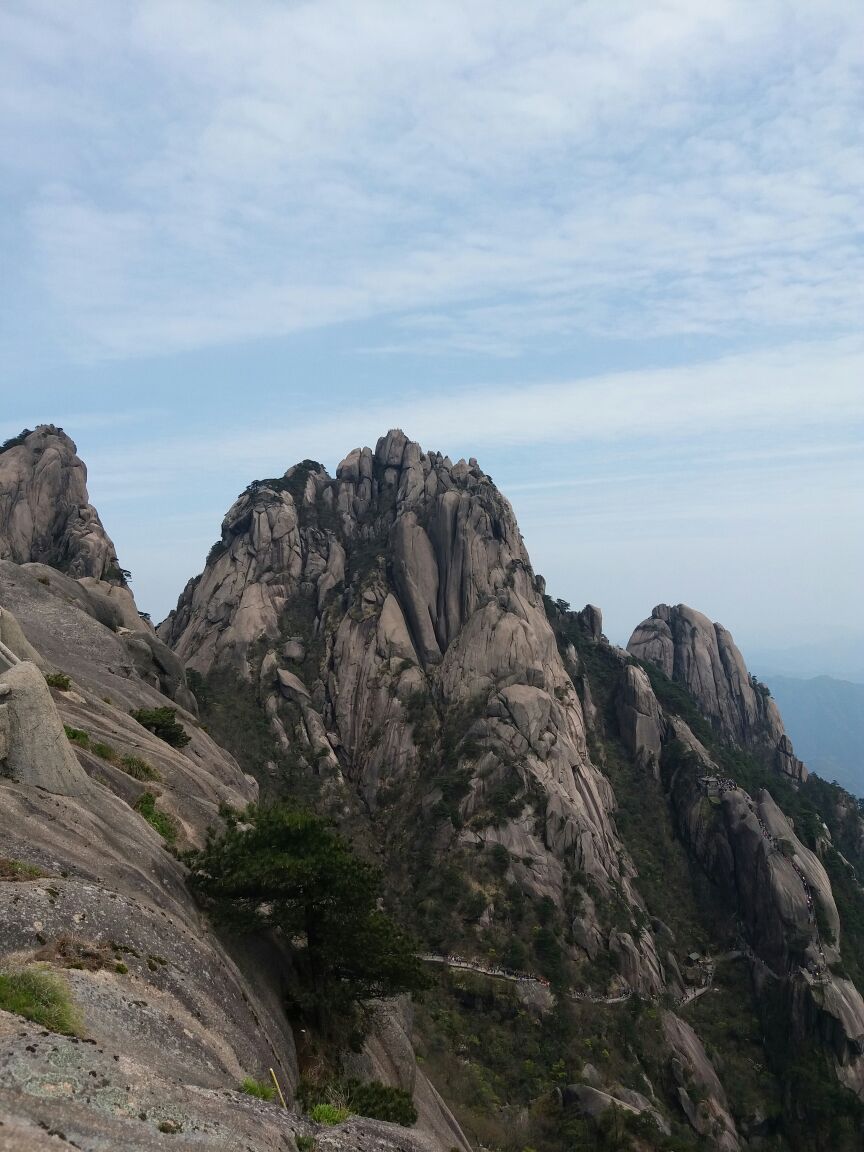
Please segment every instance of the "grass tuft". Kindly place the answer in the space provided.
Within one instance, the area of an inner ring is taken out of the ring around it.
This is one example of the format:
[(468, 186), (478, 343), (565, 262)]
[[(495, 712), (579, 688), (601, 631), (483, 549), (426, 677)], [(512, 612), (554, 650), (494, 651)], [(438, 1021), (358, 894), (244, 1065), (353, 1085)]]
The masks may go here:
[(0, 857), (0, 881), (21, 882), (50, 877), (49, 873), (38, 867), (16, 859)]
[(274, 1086), (265, 1081), (258, 1081), (251, 1077), (245, 1077), (241, 1083), (239, 1091), (262, 1100), (269, 1101), (273, 1100), (276, 1094)]
[(83, 748), (89, 748), (90, 744), (90, 739), (88, 733), (82, 730), (66, 725), (64, 725), (64, 729), (67, 739), (71, 742)]
[(135, 810), (147, 820), (169, 845), (175, 845), (179, 830), (176, 820), (168, 814), (158, 810), (156, 806), (156, 796), (147, 790), (139, 798), (134, 806)]
[(320, 1103), (313, 1106), (309, 1113), (310, 1118), (316, 1123), (333, 1126), (344, 1122), (350, 1114), (349, 1110), (345, 1107), (341, 1107), (328, 1103)]
[(80, 1032), (80, 1022), (66, 984), (55, 975), (38, 969), (12, 970), (0, 970), (0, 1008), (29, 1020), (53, 1032), (74, 1036)]
[(161, 774), (146, 761), (135, 755), (129, 754), (123, 756), (117, 764), (127, 774), (138, 780), (152, 780), (157, 781), (161, 780)]

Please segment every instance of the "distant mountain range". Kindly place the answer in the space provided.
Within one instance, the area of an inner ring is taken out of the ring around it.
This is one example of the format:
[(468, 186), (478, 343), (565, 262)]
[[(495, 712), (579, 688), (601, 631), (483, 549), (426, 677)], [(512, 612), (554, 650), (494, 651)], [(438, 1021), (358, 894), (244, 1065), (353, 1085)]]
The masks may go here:
[(864, 631), (852, 625), (842, 629), (829, 629), (821, 636), (796, 645), (767, 647), (747, 644), (745, 653), (748, 664), (765, 683), (773, 676), (806, 679), (828, 676), (841, 680), (864, 684)]
[(835, 780), (855, 795), (864, 796), (864, 684), (823, 676), (807, 679), (771, 675), (763, 677), (779, 707), (785, 725), (797, 752), (810, 770), (829, 780)]

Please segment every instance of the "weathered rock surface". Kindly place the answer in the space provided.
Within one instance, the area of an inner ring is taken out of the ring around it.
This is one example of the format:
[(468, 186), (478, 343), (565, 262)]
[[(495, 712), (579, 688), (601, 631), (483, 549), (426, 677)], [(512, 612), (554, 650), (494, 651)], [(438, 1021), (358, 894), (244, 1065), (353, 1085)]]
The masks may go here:
[[(315, 1125), (233, 1091), (246, 1074), (262, 1078), (275, 1066), (290, 1103), (298, 1077), (292, 1034), (283, 1011), (278, 962), (261, 949), (253, 956), (246, 945), (227, 947), (213, 936), (185, 887), (182, 865), (166, 852), (162, 838), (132, 806), (145, 790), (155, 794), (157, 808), (175, 821), (179, 844), (201, 844), (222, 803), (238, 808), (257, 798), (257, 785), (197, 724), (183, 664), (140, 616), (131, 593), (114, 574), (114, 549), (86, 498), (83, 468), (66, 436), (46, 427), (0, 455), (0, 495), (7, 535), (0, 566), (0, 839), (2, 856), (42, 869), (46, 878), (0, 883), (0, 963), (20, 967), (50, 963), (69, 987), (87, 1039), (55, 1037), (0, 1012), (0, 1134), (9, 1148), (34, 1147), (32, 1132), (50, 1129), (82, 1148), (214, 1147), (294, 1148), (293, 1133), (312, 1134)], [(467, 1146), (447, 1108), (415, 1065), (414, 1092), (425, 1133), (359, 1119), (320, 1135), (317, 1148), (436, 1151)], [(179, 752), (131, 719), (130, 709), (163, 707), (173, 699), (191, 742)], [(88, 949), (101, 958), (94, 967), (68, 969), (62, 957), (65, 947)], [(42, 671), (60, 671), (70, 678), (69, 688), (48, 688)], [(393, 1029), (377, 1042), (382, 1062), (397, 1031)], [(63, 722), (84, 735), (74, 748), (65, 737)]]
[(671, 1132), (668, 1122), (646, 1097), (634, 1090), (617, 1085), (613, 1085), (607, 1089), (602, 1089), (587, 1083), (567, 1085), (563, 1090), (562, 1096), (565, 1106), (572, 1108), (576, 1114), (596, 1119), (612, 1108), (617, 1108), (623, 1112), (633, 1115), (645, 1115), (651, 1118), (661, 1132), (668, 1136)]
[[(698, 1036), (690, 1025), (669, 1011), (663, 1013), (662, 1022), (664, 1036), (674, 1055), (673, 1073), (679, 1081), (678, 1096), (682, 1109), (691, 1125), (701, 1136), (710, 1137), (711, 1144), (724, 1152), (738, 1152), (740, 1145), (735, 1124), (729, 1112), (726, 1094)], [(694, 1088), (699, 1089), (700, 1103), (695, 1103), (690, 1094)]]
[(749, 674), (741, 654), (727, 630), (686, 605), (662, 605), (655, 607), (650, 617), (636, 627), (626, 648), (634, 657), (656, 665), (669, 677), (688, 689), (704, 714), (728, 740), (741, 747), (762, 751), (779, 771), (797, 781), (806, 779), (806, 768), (795, 756), (774, 699)]
[[(97, 679), (112, 700), (118, 678), (138, 677), (186, 710), (195, 713), (198, 706), (187, 685), (185, 669), (179, 659), (155, 634), (151, 626), (134, 612), (115, 613), (114, 605), (135, 605), (129, 590), (98, 582), (78, 581), (43, 565), (31, 564), (18, 565), (0, 559), (0, 603), (24, 624), (34, 643), (25, 659), (45, 662), (46, 667), (76, 676), (76, 668), (95, 689)], [(124, 618), (135, 624), (134, 628), (123, 623)]]
[(0, 453), (0, 558), (20, 563), (35, 561), (57, 568), (73, 577), (86, 577), (123, 583), (114, 547), (88, 497), (85, 464), (77, 457), (75, 443), (61, 430), (52, 425), (42, 425), (11, 447)]
[(55, 794), (85, 799), (92, 791), (89, 779), (72, 752), (43, 675), (35, 665), (29, 662), (16, 663), (0, 676), (0, 775), (10, 780)]
[[(348, 779), (374, 811), (384, 786), (399, 780), (422, 792), (427, 735), (417, 733), (418, 702), (425, 701), (439, 731), (456, 714), (465, 717), (452, 768), (470, 781), (460, 811), (461, 843), (504, 846), (513, 861), (511, 876), (532, 893), (562, 903), (565, 870), (579, 870), (608, 893), (616, 886), (637, 905), (630, 883), (631, 867), (613, 825), (613, 789), (588, 756), (584, 710), (559, 653), (512, 509), (475, 462), (457, 461), (424, 451), (399, 431), (390, 431), (375, 447), (351, 451), (332, 480), (320, 465), (305, 461), (278, 479), (253, 483), (228, 512), (203, 574), (188, 584), (176, 608), (157, 630), (182, 660), (202, 674), (229, 666), (244, 678), (258, 681), (281, 746), (304, 757), (318, 772)], [(522, 809), (502, 821), (484, 817), (492, 795), (515, 779), (514, 794), (526, 797)], [(662, 985), (662, 968), (648, 941), (633, 950), (647, 968), (641, 983)], [(574, 928), (575, 938), (598, 941), (597, 925), (587, 922)], [(599, 639), (602, 627), (599, 610), (586, 608), (586, 619)]]
[(296, 1152), (298, 1135), (315, 1139), (315, 1147), (340, 1152), (442, 1152), (442, 1144), (420, 1132), (357, 1117), (333, 1128), (320, 1127), (274, 1103), (260, 1102), (213, 1076), (210, 1083), (189, 1082), (189, 1073), (177, 1078), (174, 1067), (140, 1059), (118, 1030), (115, 1034), (78, 1039), (52, 1035), (0, 1011), (0, 1150), (15, 1152), (72, 1147), (91, 1152), (120, 1149), (124, 1152), (162, 1152), (166, 1149), (199, 1149), (228, 1152), (244, 1149)]
[(688, 726), (678, 720), (667, 729), (669, 739), (679, 739), (695, 753), (706, 776), (678, 771), (670, 782), (670, 797), (683, 838), (704, 870), (737, 907), (751, 952), (757, 982), (768, 981), (783, 989), (792, 1033), (802, 1045), (821, 1044), (832, 1057), (839, 1080), (864, 1098), (864, 999), (852, 982), (831, 971), (841, 960), (841, 926), (829, 879), (819, 858), (800, 841), (791, 824), (765, 788), (753, 798), (742, 788), (725, 783), (695, 737), (682, 740)]
[(652, 772), (655, 778), (659, 778), (659, 763), (666, 723), (645, 671), (634, 664), (624, 667), (616, 698), (616, 710), (620, 734), (627, 749), (639, 766)]
[[(637, 766), (652, 766), (657, 777), (666, 750), (676, 746), (690, 757), (690, 763), (664, 772), (663, 781), (682, 838), (701, 867), (735, 907), (747, 942), (757, 985), (767, 981), (782, 990), (793, 1035), (802, 1046), (820, 1044), (832, 1057), (839, 1080), (861, 1095), (864, 1082), (864, 1001), (853, 983), (831, 972), (840, 961), (840, 920), (828, 877), (818, 856), (801, 842), (793, 827), (765, 788), (753, 797), (726, 777), (685, 722), (661, 707), (643, 668), (622, 666), (615, 696), (619, 735)], [(660, 617), (661, 628), (640, 626), (648, 639), (636, 646), (645, 658), (674, 674), (676, 657), (667, 644), (666, 622)], [(675, 982), (675, 955), (667, 956), (665, 979), (671, 988)], [(706, 663), (697, 681), (690, 672), (687, 689), (704, 682)], [(682, 1108), (691, 1106), (683, 1093)], [(696, 1109), (687, 1112), (695, 1124)]]
[[(298, 1077), (292, 1034), (283, 1014), (277, 966), (263, 953), (238, 956), (252, 983), (210, 930), (185, 888), (182, 865), (166, 852), (160, 836), (130, 806), (145, 787), (157, 795), (159, 808), (177, 819), (183, 840), (200, 843), (221, 802), (240, 807), (257, 795), (257, 785), (186, 716), (191, 742), (182, 753), (167, 745), (129, 718), (128, 707), (163, 707), (167, 700), (138, 676), (133, 666), (111, 666), (124, 649), (121, 638), (80, 609), (37, 586), (35, 610), (27, 594), (34, 577), (8, 564), (2, 589), (17, 591), (23, 621), (2, 609), (3, 634), (26, 656), (34, 651), (31, 640), (49, 637), (73, 678), (69, 691), (50, 690), (33, 662), (17, 662), (0, 675), (0, 840), (2, 855), (42, 869), (45, 878), (0, 883), (0, 965), (18, 967), (49, 962), (68, 985), (83, 1027), (84, 1039), (59, 1037), (0, 1011), (0, 1134), (9, 1150), (39, 1147), (32, 1132), (51, 1130), (80, 1148), (293, 1148), (293, 1134), (313, 1134), (315, 1125), (235, 1091), (245, 1074), (262, 1078), (275, 1066), (290, 1102)], [(467, 1147), (444, 1104), (415, 1066), (415, 1093), (428, 1133), (355, 1119), (319, 1139), (318, 1148), (438, 1151)], [(144, 760), (158, 776), (144, 784), (86, 748), (72, 749), (64, 734), (58, 708), (69, 725), (89, 734), (92, 743)], [(91, 970), (65, 968), (61, 953), (63, 941), (93, 949), (103, 960)], [(109, 684), (121, 708), (101, 699)], [(378, 1042), (382, 1061), (388, 1058), (387, 1036)]]
[(418, 1066), (412, 1043), (413, 1006), (407, 996), (376, 1004), (374, 1028), (364, 1044), (362, 1054), (346, 1053), (343, 1063), (345, 1074), (365, 1082), (377, 1081), (399, 1088), (411, 1095), (418, 1113), (418, 1127), (427, 1135), (433, 1137), (446, 1152), (471, 1152), (468, 1140), (438, 1092)]

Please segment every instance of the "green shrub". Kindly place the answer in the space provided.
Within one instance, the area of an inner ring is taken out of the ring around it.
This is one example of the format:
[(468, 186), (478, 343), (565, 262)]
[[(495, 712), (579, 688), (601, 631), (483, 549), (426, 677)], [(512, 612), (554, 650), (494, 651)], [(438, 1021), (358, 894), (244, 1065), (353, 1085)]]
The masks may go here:
[(117, 974), (124, 975), (128, 973), (128, 967), (125, 963), (121, 962), (116, 962), (114, 969)]
[(45, 675), (46, 684), (50, 687), (65, 691), (69, 690), (71, 683), (70, 677), (62, 673), (51, 673)]
[(11, 1013), (21, 1016), (51, 1031), (69, 1035), (77, 1034), (80, 1026), (67, 986), (54, 974), (35, 969), (15, 971), (0, 969), (0, 1008)]
[(160, 708), (131, 710), (130, 714), (136, 721), (170, 745), (179, 749), (184, 747), (189, 743), (191, 738), (183, 727), (176, 719), (176, 709), (165, 706)]
[(0, 857), (0, 881), (25, 881), (49, 877), (50, 874), (38, 867), (16, 859)]
[(356, 855), (347, 841), (321, 816), (283, 804), (268, 807), (251, 805), (239, 814), (225, 813), (226, 827), (222, 834), (210, 836), (204, 850), (187, 854), (192, 891), (207, 904), (222, 923), (236, 931), (255, 934), (277, 928), (291, 948), (294, 969), (299, 978), (297, 1009), (322, 1030), (345, 1027), (363, 1001), (419, 990), (429, 982), (414, 941), (377, 906), (383, 880), (378, 869)]
[(251, 1077), (245, 1077), (241, 1083), (240, 1087), (240, 1091), (251, 1096), (267, 1101), (273, 1100), (276, 1094), (275, 1087), (271, 1084), (265, 1081), (258, 1081)]
[(150, 780), (157, 781), (162, 779), (160, 773), (147, 762), (141, 758), (131, 754), (122, 756), (117, 766), (129, 775), (138, 780)]
[(74, 743), (83, 748), (89, 748), (90, 742), (89, 734), (84, 731), (64, 724), (64, 730), (67, 738), (70, 742)]
[(327, 1103), (319, 1103), (312, 1108), (309, 1114), (311, 1119), (317, 1123), (328, 1125), (336, 1125), (344, 1122), (350, 1114), (347, 1108), (340, 1107)]
[(350, 1111), (359, 1115), (394, 1123), (409, 1127), (416, 1123), (417, 1113), (410, 1094), (399, 1088), (386, 1085), (379, 1081), (364, 1083), (354, 1080), (348, 1080), (346, 1087), (347, 1102)]
[(114, 763), (117, 759), (117, 755), (114, 749), (110, 746), (102, 742), (95, 742), (90, 744), (90, 750), (96, 755), (110, 763)]
[(13, 448), (21, 445), (25, 442), (26, 438), (32, 434), (32, 430), (25, 428), (19, 434), (9, 438), (0, 445), (0, 454)]
[(176, 821), (168, 814), (159, 811), (156, 807), (156, 796), (147, 790), (139, 798), (134, 806), (135, 810), (141, 814), (162, 837), (168, 844), (173, 845), (176, 841), (179, 831)]
[(313, 1136), (300, 1134), (295, 1137), (298, 1152), (315, 1152), (317, 1145)]

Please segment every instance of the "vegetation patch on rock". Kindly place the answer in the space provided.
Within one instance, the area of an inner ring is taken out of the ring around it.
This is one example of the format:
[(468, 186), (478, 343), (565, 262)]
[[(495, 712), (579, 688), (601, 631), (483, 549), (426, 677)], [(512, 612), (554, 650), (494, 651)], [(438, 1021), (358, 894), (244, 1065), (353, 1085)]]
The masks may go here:
[(191, 738), (184, 728), (176, 719), (176, 709), (168, 707), (132, 710), (130, 714), (135, 720), (158, 737), (173, 747), (180, 749), (186, 746), (190, 742)]
[(156, 806), (156, 796), (151, 792), (147, 791), (141, 795), (134, 806), (135, 810), (147, 820), (169, 845), (175, 845), (179, 830), (177, 822), (172, 816), (159, 810)]
[(31, 968), (19, 970), (0, 969), (0, 1009), (20, 1016), (53, 1032), (75, 1036), (80, 1030), (80, 1022), (67, 987), (59, 977), (46, 971)]

